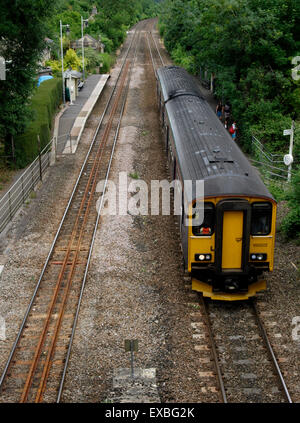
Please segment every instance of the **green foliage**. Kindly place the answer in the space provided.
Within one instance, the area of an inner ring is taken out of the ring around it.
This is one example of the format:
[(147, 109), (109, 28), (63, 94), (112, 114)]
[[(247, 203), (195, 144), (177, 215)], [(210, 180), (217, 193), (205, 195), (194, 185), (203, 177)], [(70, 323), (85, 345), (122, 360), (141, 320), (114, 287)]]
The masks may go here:
[(104, 65), (101, 68), (101, 73), (108, 73), (110, 69), (114, 62), (114, 56), (111, 55), (107, 53), (103, 53), (99, 54), (99, 55), (101, 59), (101, 63)]
[(71, 68), (72, 70), (76, 70), (79, 71), (82, 67), (82, 63), (80, 59), (77, 55), (74, 49), (68, 49), (65, 55), (64, 60), (64, 69)]
[(300, 206), (298, 205), (292, 208), (287, 215), (283, 220), (283, 221), (280, 228), (281, 230), (284, 234), (287, 240), (288, 239), (300, 239)]
[(190, 72), (193, 73), (195, 69), (194, 58), (191, 54), (187, 53), (180, 44), (177, 44), (175, 48), (172, 50), (171, 55), (172, 58), (175, 63), (176, 64), (186, 69)]
[(11, 155), (11, 136), (15, 136), (23, 132), (26, 125), (31, 118), (31, 112), (28, 106), (28, 100), (33, 90), (35, 83), (37, 64), (44, 49), (45, 45), (44, 39), (47, 35), (47, 27), (45, 23), (55, 8), (57, 4), (56, 0), (49, 2), (45, 0), (34, 1), (30, 0), (15, 1), (9, 0), (1, 0), (0, 5), (0, 32), (1, 36), (0, 49), (0, 56), (2, 56), (8, 61), (7, 70), (6, 81), (1, 81), (0, 86), (0, 140), (4, 140), (5, 144), (5, 154)]
[(277, 202), (285, 200), (287, 197), (287, 195), (284, 184), (277, 183), (276, 181), (272, 181), (267, 184), (269, 190)]
[(282, 224), (280, 229), (281, 229), (287, 238), (298, 238), (300, 241), (300, 168), (292, 180), (292, 188), (289, 197), (288, 203), (290, 207), (290, 210), (283, 220)]
[[(215, 93), (218, 98), (231, 103), (233, 116), (237, 122), (239, 130), (239, 142), (247, 152), (251, 152), (251, 136), (255, 135), (270, 152), (284, 155), (288, 152), (289, 137), (283, 137), (283, 130), (291, 127), (292, 119), (300, 118), (300, 81), (292, 80), (292, 58), (300, 55), (299, 29), (300, 25), (300, 0), (164, 0), (160, 17), (159, 28), (166, 46), (175, 62), (196, 75), (204, 70), (215, 75)], [(299, 232), (299, 218), (300, 200), (295, 199), (299, 194), (293, 181), (295, 193), (294, 200), (289, 203), (291, 211), (283, 225), (284, 230), (290, 234)], [(297, 123), (295, 132), (294, 161), (300, 163), (300, 129)]]
[[(81, 17), (88, 20), (88, 27), (84, 29), (84, 33), (91, 35), (98, 40), (100, 36), (105, 46), (105, 54), (100, 57), (103, 63), (102, 72), (108, 72), (114, 60), (114, 52), (125, 39), (127, 29), (139, 20), (147, 17), (154, 16), (159, 7), (157, 0), (53, 0), (49, 2), (45, 0), (0, 0), (0, 55), (8, 61), (6, 81), (0, 83), (0, 142), (5, 146), (4, 155), (12, 156), (11, 141), (14, 136), (19, 138), (18, 151), (23, 151), (20, 145), (21, 137), (29, 123), (33, 118), (33, 108), (29, 106), (29, 100), (35, 86), (38, 63), (46, 46), (45, 37), (50, 38), (54, 41), (51, 45), (53, 56), (56, 60), (50, 62), (54, 75), (60, 75), (61, 70), (60, 57), (60, 23), (70, 26), (70, 35), (63, 27), (63, 48), (66, 53), (66, 68), (70, 65), (74, 69), (79, 69), (81, 64), (72, 52), (66, 50), (70, 47), (70, 41), (81, 37)], [(46, 128), (50, 126), (43, 117), (40, 123), (30, 124), (33, 138), (39, 129), (43, 140), (50, 138)], [(34, 156), (34, 149), (29, 153), (29, 144), (23, 147), (26, 152), (22, 165), (27, 162), (28, 158)], [(90, 54), (90, 65), (87, 61), (87, 69), (92, 71), (95, 63), (99, 63), (98, 58)], [(91, 16), (93, 5), (97, 5), (98, 13), (95, 17)], [(27, 143), (28, 137), (24, 137), (24, 143)], [(107, 56), (112, 53), (112, 57)]]
[(300, 53), (300, 46), (296, 29), (300, 24), (300, 3), (296, 0), (205, 0), (165, 0), (160, 18), (160, 31), (163, 35), (165, 43), (175, 61), (194, 73), (199, 73), (201, 68), (216, 74), (216, 95), (224, 101), (231, 101), (233, 114), (238, 123), (242, 144), (247, 147), (247, 141), (252, 133), (259, 134), (261, 140), (276, 150), (286, 151), (286, 140), (282, 135), (282, 130), (290, 126), (292, 117), (295, 113), (300, 114), (299, 82), (294, 81), (291, 77), (291, 58)]
[(16, 161), (17, 166), (23, 167), (35, 159), (38, 153), (38, 147), (37, 136), (40, 135), (41, 149), (49, 143), (50, 139), (50, 133), (53, 117), (56, 112), (57, 108), (61, 101), (62, 93), (62, 80), (57, 78), (44, 81), (38, 88), (31, 99), (30, 109), (34, 118), (32, 122), (28, 126), (23, 134), (15, 137)]
[(51, 67), (53, 76), (57, 77), (61, 76), (62, 68), (61, 61), (57, 60), (50, 60), (46, 62), (46, 66), (47, 66)]
[[(92, 48), (85, 48), (84, 51), (85, 64), (85, 68), (88, 72), (92, 72), (93, 71), (95, 67), (99, 66), (101, 63), (101, 55), (96, 51)], [(78, 55), (80, 58), (80, 62), (82, 59), (82, 51), (80, 50), (78, 50)]]

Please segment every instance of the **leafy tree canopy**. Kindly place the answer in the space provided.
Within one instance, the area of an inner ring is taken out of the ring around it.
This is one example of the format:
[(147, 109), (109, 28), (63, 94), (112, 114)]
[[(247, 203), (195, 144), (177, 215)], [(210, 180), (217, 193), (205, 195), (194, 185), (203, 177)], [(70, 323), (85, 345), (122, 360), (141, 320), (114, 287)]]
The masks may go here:
[(56, 0), (49, 2), (45, 0), (1, 0), (0, 5), (0, 55), (4, 57), (7, 62), (7, 66), (6, 81), (0, 81), (0, 138), (9, 137), (23, 131), (30, 115), (28, 107), (28, 100), (34, 86), (37, 66), (41, 53), (45, 46), (44, 38), (46, 37), (47, 33), (45, 22), (53, 12), (57, 3)]

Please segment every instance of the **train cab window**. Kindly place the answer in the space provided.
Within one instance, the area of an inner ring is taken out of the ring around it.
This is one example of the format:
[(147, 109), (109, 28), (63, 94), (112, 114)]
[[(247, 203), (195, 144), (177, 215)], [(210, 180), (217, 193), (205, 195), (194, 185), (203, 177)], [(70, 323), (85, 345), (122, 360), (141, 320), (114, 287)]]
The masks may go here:
[(258, 202), (260, 203), (253, 203), (252, 206), (251, 229), (251, 235), (267, 235), (270, 233), (271, 229), (272, 207), (273, 206), (269, 203)]
[[(215, 208), (213, 203), (204, 203), (204, 212), (203, 221), (200, 226), (195, 225), (195, 227), (193, 224), (192, 229), (193, 235), (198, 236), (205, 236), (212, 235), (214, 232), (215, 220)], [(194, 215), (193, 214), (193, 219), (197, 219), (199, 215), (200, 214), (196, 211)]]

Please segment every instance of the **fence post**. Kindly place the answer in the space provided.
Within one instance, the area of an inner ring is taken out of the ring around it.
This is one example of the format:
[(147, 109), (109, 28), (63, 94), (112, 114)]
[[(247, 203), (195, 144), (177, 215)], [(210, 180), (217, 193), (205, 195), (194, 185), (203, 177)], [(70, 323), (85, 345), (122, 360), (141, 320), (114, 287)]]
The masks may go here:
[(56, 135), (54, 138), (54, 142), (55, 156), (55, 163), (57, 159), (57, 143), (58, 141)]
[(39, 135), (37, 136), (38, 140), (38, 144), (39, 156), (39, 161), (40, 175), (40, 179), (42, 182), (42, 172), (41, 157), (41, 150), (40, 139)]
[[(293, 152), (293, 145), (294, 137), (295, 123), (293, 119), (292, 123), (290, 137), (289, 155), (292, 156)], [(292, 163), (288, 166), (288, 182), (290, 182), (291, 181), (291, 177)]]

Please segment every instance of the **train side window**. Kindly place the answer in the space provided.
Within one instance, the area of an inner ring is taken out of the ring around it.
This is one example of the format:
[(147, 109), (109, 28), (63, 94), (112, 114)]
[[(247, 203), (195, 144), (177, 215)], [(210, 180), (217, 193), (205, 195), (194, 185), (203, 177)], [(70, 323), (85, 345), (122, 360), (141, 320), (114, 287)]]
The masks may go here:
[(252, 206), (251, 229), (251, 235), (267, 235), (271, 232), (272, 209), (272, 205), (269, 203), (257, 202), (259, 203), (253, 203)]
[[(198, 236), (212, 235), (214, 233), (215, 221), (215, 207), (213, 203), (204, 202), (204, 216), (202, 224), (198, 226), (192, 226), (192, 229), (193, 235)], [(192, 217), (197, 219), (197, 210), (196, 213)]]

